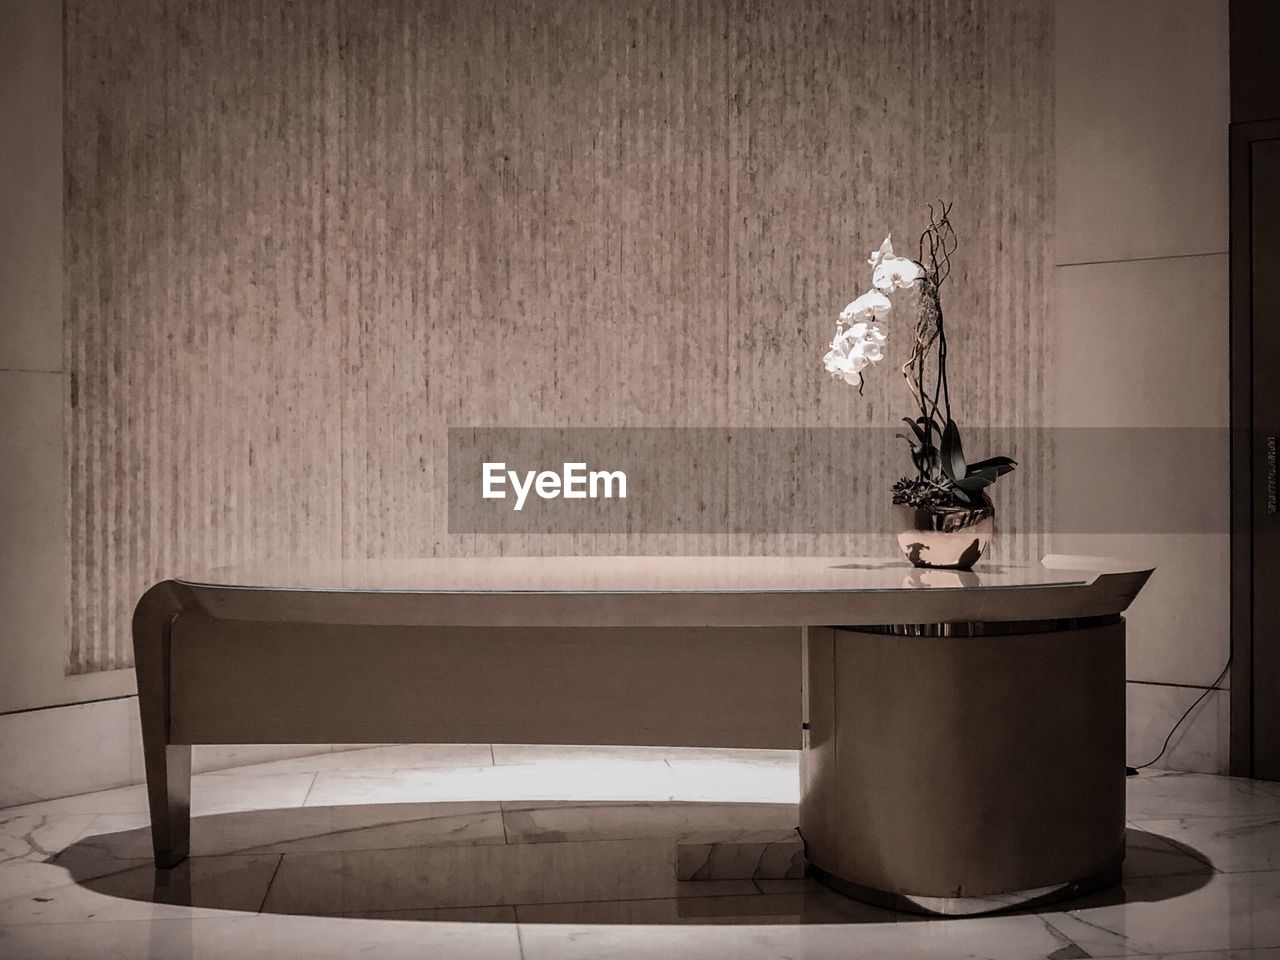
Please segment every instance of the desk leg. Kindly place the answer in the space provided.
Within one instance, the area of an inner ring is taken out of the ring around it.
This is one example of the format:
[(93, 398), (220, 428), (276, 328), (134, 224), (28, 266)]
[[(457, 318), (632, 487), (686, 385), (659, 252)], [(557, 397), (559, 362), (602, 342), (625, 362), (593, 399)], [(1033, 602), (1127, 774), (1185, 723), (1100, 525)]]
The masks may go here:
[(182, 610), (180, 588), (172, 580), (155, 584), (140, 600), (133, 617), (133, 634), (141, 726), (155, 863), (157, 868), (171, 868), (186, 859), (189, 849), (191, 763), (191, 745), (169, 744), (169, 672), (171, 623)]
[(835, 747), (836, 717), (834, 660), (836, 631), (829, 627), (804, 627), (802, 665), (802, 727), (800, 827), (807, 854), (837, 848), (840, 842), (840, 827), (837, 820), (836, 791), (839, 773)]

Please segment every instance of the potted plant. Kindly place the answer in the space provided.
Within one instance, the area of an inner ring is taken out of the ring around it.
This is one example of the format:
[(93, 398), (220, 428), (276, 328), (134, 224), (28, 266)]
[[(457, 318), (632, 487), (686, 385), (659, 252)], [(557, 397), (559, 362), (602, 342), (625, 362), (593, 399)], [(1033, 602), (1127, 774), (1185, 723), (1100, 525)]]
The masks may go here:
[(918, 260), (895, 255), (889, 236), (870, 257), (872, 288), (848, 304), (839, 316), (833, 341), (823, 359), (827, 372), (862, 391), (864, 372), (884, 358), (888, 335), (887, 322), (894, 309), (893, 296), (905, 290), (913, 292), (915, 316), (912, 346), (901, 368), (919, 415), (903, 418), (911, 433), (897, 434), (908, 442), (915, 473), (900, 479), (891, 488), (899, 544), (914, 566), (970, 569), (986, 549), (994, 530), (994, 506), (987, 490), (998, 477), (1013, 470), (1017, 462), (1002, 455), (971, 463), (966, 460), (959, 427), (953, 418), (947, 373), (948, 347), (939, 289), (949, 276), (957, 239), (949, 218), (951, 204), (929, 205), (930, 219), (920, 238)]

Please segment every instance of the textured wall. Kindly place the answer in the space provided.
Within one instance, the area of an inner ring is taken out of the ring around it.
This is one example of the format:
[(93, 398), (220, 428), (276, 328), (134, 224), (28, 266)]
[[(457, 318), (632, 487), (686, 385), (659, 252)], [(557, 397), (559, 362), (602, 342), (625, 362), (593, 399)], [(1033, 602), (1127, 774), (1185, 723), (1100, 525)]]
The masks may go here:
[[(1051, 190), (1051, 11), (1043, 0), (896, 2), (832, 0), (365, 2), (66, 0), (66, 341), (72, 672), (127, 666), (129, 610), (149, 581), (210, 565), (297, 556), (571, 552), (850, 552), (866, 548), (856, 536), (449, 536), (445, 522), (445, 428), (472, 425), (846, 425), (890, 422), (910, 410), (901, 380), (887, 364), (861, 397), (819, 373), (834, 312), (865, 285), (867, 252), (891, 227), (904, 239), (918, 232), (926, 199), (952, 197), (964, 246), (948, 299), (959, 413), (965, 423), (1040, 424)], [(854, 464), (832, 495), (863, 495), (879, 508), (904, 464)], [(1044, 475), (1034, 462), (1021, 471), (1002, 525), (1025, 533)], [(1036, 536), (1001, 548), (1030, 556), (1039, 549)], [(760, 482), (786, 487), (766, 464)]]

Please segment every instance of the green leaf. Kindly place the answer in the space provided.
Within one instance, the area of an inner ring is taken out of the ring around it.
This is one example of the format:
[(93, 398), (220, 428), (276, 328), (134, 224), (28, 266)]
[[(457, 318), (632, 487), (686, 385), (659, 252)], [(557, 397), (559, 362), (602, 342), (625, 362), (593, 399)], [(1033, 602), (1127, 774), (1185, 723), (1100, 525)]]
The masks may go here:
[(921, 425), (924, 429), (928, 436), (932, 437), (936, 433), (940, 438), (942, 431), (936, 421), (931, 418), (921, 416), (914, 421)]
[(975, 463), (969, 464), (968, 468), (970, 472), (988, 469), (995, 469), (998, 475), (1003, 475), (1013, 471), (1017, 462), (1008, 457), (1000, 456), (996, 456)]
[(994, 483), (999, 475), (993, 469), (968, 473), (965, 477), (955, 481), (956, 487), (969, 491), (977, 491)]
[(967, 476), (967, 467), (963, 451), (959, 430), (955, 422), (949, 420), (942, 433), (941, 452), (941, 463), (944, 474), (954, 482)]

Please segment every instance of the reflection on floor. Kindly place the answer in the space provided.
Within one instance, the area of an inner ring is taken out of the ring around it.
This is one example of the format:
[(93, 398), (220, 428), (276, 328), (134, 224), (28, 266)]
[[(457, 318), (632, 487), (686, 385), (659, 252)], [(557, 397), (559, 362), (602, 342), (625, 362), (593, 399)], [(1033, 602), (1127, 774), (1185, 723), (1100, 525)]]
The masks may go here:
[(796, 754), (790, 752), (499, 746), (381, 746), (198, 775), (194, 785), (193, 857), (179, 869), (158, 873), (149, 865), (145, 793), (133, 787), (0, 810), (0, 958), (308, 958), (591, 958), (846, 958), (858, 956), (1033, 958), (1189, 954), (1188, 960), (1280, 960), (1280, 784), (1154, 771), (1129, 781), (1129, 848), (1122, 887), (1034, 913), (963, 919), (925, 919), (864, 906), (798, 877)]

